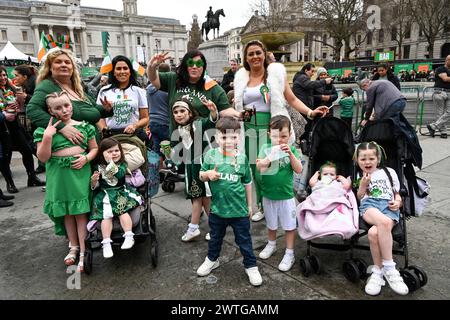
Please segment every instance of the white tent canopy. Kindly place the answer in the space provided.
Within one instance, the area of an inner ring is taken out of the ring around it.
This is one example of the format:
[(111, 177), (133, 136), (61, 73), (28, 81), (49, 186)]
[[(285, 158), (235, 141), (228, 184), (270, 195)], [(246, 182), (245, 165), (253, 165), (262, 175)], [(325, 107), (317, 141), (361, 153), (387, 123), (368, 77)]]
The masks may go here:
[(9, 41), (8, 41), (4, 48), (0, 51), (0, 60), (2, 60), (6, 58), (8, 60), (19, 60), (28, 61), (30, 57), (32, 62), (38, 62), (37, 58), (29, 56), (25, 54), (19, 50)]

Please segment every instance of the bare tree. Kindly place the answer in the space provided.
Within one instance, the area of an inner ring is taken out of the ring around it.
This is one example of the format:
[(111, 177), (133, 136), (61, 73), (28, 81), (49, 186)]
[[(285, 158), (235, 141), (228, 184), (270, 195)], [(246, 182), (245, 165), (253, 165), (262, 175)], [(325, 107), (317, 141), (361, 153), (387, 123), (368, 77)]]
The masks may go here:
[(411, 21), (411, 10), (410, 10), (408, 0), (391, 0), (392, 7), (391, 14), (387, 14), (387, 17), (385, 17), (386, 25), (390, 26), (391, 35), (393, 40), (397, 43), (399, 48), (398, 53), (398, 59), (402, 59), (403, 45), (405, 38), (407, 38), (408, 34), (410, 35), (412, 26)]
[(448, 18), (450, 14), (450, 8), (448, 0), (429, 0), (425, 1), (417, 0), (408, 0), (408, 4), (411, 10), (413, 18), (418, 24), (428, 42), (429, 48), (429, 57), (433, 58), (434, 46), (435, 42), (438, 37), (444, 30), (448, 22)]
[(356, 41), (355, 35), (365, 26), (363, 21), (364, 11), (364, 0), (324, 0), (320, 1), (314, 0), (304, 0), (305, 13), (309, 16), (318, 20), (317, 26), (327, 31), (334, 40), (334, 44), (324, 43), (335, 51), (335, 59), (339, 60), (342, 47), (345, 43), (345, 50), (344, 59), (348, 60), (350, 55), (359, 45)]
[(257, 11), (259, 13), (257, 17), (262, 30), (266, 32), (288, 31), (294, 31), (297, 27), (297, 21), (292, 16), (293, 10), (292, 3), (295, 3), (295, 1), (282, 1), (260, 0), (254, 0), (250, 5), (250, 9), (252, 14)]

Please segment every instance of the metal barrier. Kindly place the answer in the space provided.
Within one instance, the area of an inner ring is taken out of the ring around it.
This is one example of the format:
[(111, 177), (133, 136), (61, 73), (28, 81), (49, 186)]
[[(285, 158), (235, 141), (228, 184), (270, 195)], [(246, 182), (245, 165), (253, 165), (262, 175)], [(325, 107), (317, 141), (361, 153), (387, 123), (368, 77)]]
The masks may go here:
[[(418, 105), (417, 112), (417, 116), (416, 129), (421, 135), (426, 136), (430, 136), (428, 130), (423, 131), (427, 125), (435, 121), (436, 117), (436, 113), (433, 98), (434, 93), (435, 89), (434, 87), (427, 87), (423, 89), (420, 101)], [(428, 107), (428, 108), (432, 108), (432, 111), (427, 110), (427, 101), (432, 101)], [(450, 121), (449, 123), (446, 124), (450, 124)]]
[[(356, 134), (359, 127), (360, 119), (359, 120), (360, 115), (364, 102), (364, 93), (361, 89), (354, 89), (354, 94), (356, 94), (355, 102), (356, 102), (354, 110), (354, 115), (352, 121), (352, 131)], [(339, 88), (336, 88), (339, 98), (342, 98), (342, 93), (343, 89)], [(335, 117), (340, 118), (340, 114), (338, 117), (335, 113)], [(336, 103), (333, 104), (336, 105)]]

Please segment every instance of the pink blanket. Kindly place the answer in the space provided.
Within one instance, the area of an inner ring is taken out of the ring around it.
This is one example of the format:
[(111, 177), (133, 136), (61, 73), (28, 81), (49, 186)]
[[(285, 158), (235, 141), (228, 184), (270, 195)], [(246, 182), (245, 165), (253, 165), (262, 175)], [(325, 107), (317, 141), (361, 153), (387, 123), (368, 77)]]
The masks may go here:
[(331, 185), (325, 186), (321, 185), (314, 188), (310, 196), (297, 207), (298, 232), (302, 239), (307, 240), (323, 237), (330, 235), (340, 235), (345, 239), (349, 239), (358, 232), (359, 226), (359, 212), (356, 199), (352, 191), (347, 191), (343, 189), (340, 183), (335, 181)]

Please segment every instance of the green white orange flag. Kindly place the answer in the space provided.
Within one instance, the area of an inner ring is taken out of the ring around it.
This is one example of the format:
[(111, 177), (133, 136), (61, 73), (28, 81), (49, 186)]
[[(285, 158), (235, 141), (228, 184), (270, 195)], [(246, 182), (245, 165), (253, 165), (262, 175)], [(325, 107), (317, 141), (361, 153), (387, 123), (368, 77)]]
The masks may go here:
[(105, 74), (111, 72), (113, 69), (111, 55), (110, 57), (109, 53), (107, 54), (106, 54), (102, 63), (102, 65), (100, 69), (100, 73), (103, 74)]
[(44, 33), (45, 32), (42, 32), (39, 46), (38, 55), (38, 62), (40, 63), (43, 57), (44, 57), (48, 50), (48, 46), (49, 46), (48, 40)]
[(133, 69), (141, 76), (143, 76), (145, 73), (145, 68), (139, 64), (136, 60), (133, 59), (131, 62), (132, 62)]

